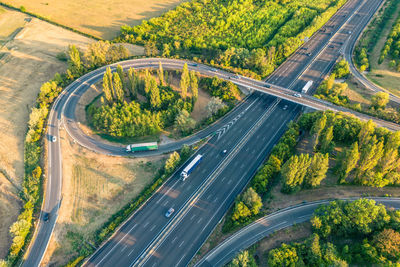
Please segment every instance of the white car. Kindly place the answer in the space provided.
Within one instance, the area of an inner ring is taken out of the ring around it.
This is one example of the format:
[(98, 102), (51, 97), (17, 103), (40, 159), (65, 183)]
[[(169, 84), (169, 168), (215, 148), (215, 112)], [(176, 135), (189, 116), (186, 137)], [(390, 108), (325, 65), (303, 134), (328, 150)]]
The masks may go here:
[(283, 110), (287, 110), (288, 106), (289, 105), (284, 105)]
[(52, 136), (52, 142), (56, 142), (57, 141), (57, 137), (56, 136)]
[(168, 210), (165, 215), (165, 217), (169, 218), (174, 212), (175, 210), (172, 208), (168, 209)]
[(301, 94), (297, 93), (295, 93), (294, 96), (297, 97), (301, 98), (303, 96)]

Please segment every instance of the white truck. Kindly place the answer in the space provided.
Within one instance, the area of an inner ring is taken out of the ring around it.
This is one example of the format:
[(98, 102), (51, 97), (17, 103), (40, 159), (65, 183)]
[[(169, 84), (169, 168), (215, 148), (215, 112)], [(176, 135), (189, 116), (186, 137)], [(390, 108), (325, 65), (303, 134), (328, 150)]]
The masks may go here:
[(182, 180), (185, 181), (186, 179), (190, 174), (196, 167), (200, 162), (201, 161), (203, 156), (199, 154), (188, 164), (182, 172), (181, 175)]
[(301, 93), (306, 94), (313, 84), (313, 81), (309, 80), (311, 81), (308, 81), (304, 87), (302, 88)]

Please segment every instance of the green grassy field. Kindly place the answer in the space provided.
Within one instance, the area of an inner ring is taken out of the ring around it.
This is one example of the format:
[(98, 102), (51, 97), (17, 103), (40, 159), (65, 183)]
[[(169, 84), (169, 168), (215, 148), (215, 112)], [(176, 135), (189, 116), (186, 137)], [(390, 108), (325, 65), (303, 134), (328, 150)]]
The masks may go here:
[(118, 0), (90, 0), (86, 1), (70, 0), (66, 1), (58, 0), (49, 1), (31, 0), (7, 0), (2, 2), (4, 2), (18, 8), (22, 6), (28, 11), (45, 17), (51, 20), (59, 23), (79, 30), (86, 33), (105, 39), (112, 39), (119, 34), (120, 26), (127, 24), (132, 25), (140, 24), (142, 20), (146, 20), (160, 15), (166, 11), (173, 8), (185, 0), (132, 0), (128, 1)]

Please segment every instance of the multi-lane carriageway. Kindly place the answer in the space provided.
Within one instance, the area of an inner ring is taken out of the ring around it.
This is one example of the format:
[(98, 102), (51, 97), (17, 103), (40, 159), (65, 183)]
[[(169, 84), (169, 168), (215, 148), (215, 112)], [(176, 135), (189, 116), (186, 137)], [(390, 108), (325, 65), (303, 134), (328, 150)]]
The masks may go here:
[[(173, 145), (161, 147), (159, 152), (167, 152), (214, 132), (228, 123), (232, 125), (222, 134), (213, 136), (197, 153), (204, 154), (204, 160), (184, 183), (178, 179), (177, 174), (171, 177), (142, 208), (135, 213), (85, 264), (89, 266), (129, 266), (133, 265), (166, 266), (186, 265), (193, 256), (232, 203), (237, 194), (242, 190), (284, 131), (288, 122), (298, 115), (302, 104), (317, 109), (342, 109), (307, 96), (295, 97), (290, 89), (299, 90), (307, 80), (313, 80), (317, 85), (331, 68), (338, 56), (348, 35), (342, 32), (343, 27), (354, 29), (365, 26), (366, 22), (358, 21), (361, 17), (354, 14), (363, 12), (368, 14), (375, 12), (382, 1), (349, 0), (324, 26), (325, 30), (317, 32), (309, 41), (274, 72), (267, 81), (271, 87), (265, 87), (265, 83), (245, 78), (235, 79), (233, 75), (223, 71), (214, 71), (206, 65), (189, 63), (189, 67), (205, 75), (212, 75), (231, 80), (239, 85), (268, 94), (254, 93), (231, 113), (209, 129)], [(78, 143), (97, 152), (115, 155), (125, 155), (120, 146), (110, 146), (94, 140), (87, 136), (80, 130), (75, 121), (75, 111), (76, 103), (89, 86), (102, 78), (105, 68), (101, 68), (82, 77), (68, 87), (51, 109), (49, 135), (58, 136), (59, 125), (63, 124), (69, 135)], [(60, 164), (49, 164), (49, 176), (43, 210), (52, 212), (49, 223), (40, 222), (36, 237), (25, 265), (30, 266), (38, 265), (45, 251), (57, 217), (60, 200), (61, 168), (60, 148), (58, 143), (49, 143), (49, 160)], [(139, 68), (157, 67), (161, 60), (164, 69), (181, 69), (185, 61), (161, 59), (139, 59), (120, 63), (124, 69), (131, 67)], [(169, 207), (174, 207), (176, 211), (171, 219), (166, 219), (163, 215)], [(220, 152), (225, 149), (229, 151), (224, 157)], [(395, 128), (397, 125), (387, 124), (387, 127)], [(378, 122), (381, 126), (387, 122)], [(282, 109), (286, 104), (288, 109)]]

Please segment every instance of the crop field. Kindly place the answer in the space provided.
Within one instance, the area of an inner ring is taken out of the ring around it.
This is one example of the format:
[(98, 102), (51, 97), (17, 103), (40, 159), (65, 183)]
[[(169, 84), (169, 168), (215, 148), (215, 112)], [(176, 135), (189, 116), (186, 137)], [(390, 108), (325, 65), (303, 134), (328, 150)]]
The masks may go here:
[(63, 159), (63, 186), (62, 190), (63, 198), (55, 231), (43, 263), (58, 266), (63, 265), (73, 256), (77, 246), (81, 245), (86, 240), (91, 240), (96, 230), (102, 226), (109, 217), (141, 192), (143, 188), (151, 182), (156, 172), (164, 163), (166, 155), (151, 158), (135, 159), (112, 157), (91, 152), (74, 143), (64, 131), (59, 139), (62, 143)]
[(90, 39), (36, 19), (31, 18), (22, 13), (0, 7), (0, 130), (1, 134), (0, 143), (0, 240), (5, 241), (0, 243), (0, 258), (5, 256), (12, 240), (9, 234), (9, 227), (16, 219), (20, 211), (21, 205), (18, 195), (24, 174), (23, 155), (23, 146), (30, 110), (34, 103), (40, 88), (41, 84), (52, 78), (55, 73), (66, 71), (66, 62), (59, 61), (56, 56), (59, 52), (64, 51), (70, 42), (82, 47), (89, 43)]
[(86, 33), (105, 39), (112, 39), (118, 35), (122, 25), (135, 25), (140, 24), (142, 20), (146, 20), (159, 15), (185, 1), (183, 0), (132, 0), (128, 1), (118, 0), (92, 0), (88, 1), (70, 0), (66, 1), (58, 0), (54, 1), (26, 0), (7, 0), (2, 2), (4, 2), (18, 8), (25, 7), (27, 11), (38, 14), (58, 23), (74, 28)]

